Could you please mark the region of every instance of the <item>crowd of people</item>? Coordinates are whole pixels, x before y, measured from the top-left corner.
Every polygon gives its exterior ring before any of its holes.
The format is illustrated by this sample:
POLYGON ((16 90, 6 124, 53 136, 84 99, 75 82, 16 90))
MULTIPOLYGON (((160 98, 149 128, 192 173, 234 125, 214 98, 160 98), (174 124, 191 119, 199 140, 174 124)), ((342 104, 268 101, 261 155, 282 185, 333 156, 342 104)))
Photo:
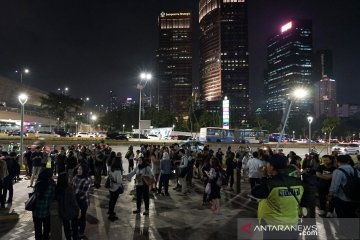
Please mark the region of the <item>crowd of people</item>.
MULTIPOLYGON (((49 239, 50 229, 50 210, 56 202, 66 239, 81 239, 84 235, 86 224, 85 216, 90 203, 89 192, 91 188, 108 187, 109 193, 108 221, 114 221, 118 219, 115 208, 119 196, 124 190, 123 180, 135 178, 136 209, 132 213, 140 215, 142 202, 144 202, 143 216, 149 215, 150 193, 166 196, 170 196, 169 185, 170 178, 174 180, 174 192, 179 192, 179 196, 187 196, 192 193, 193 179, 197 178, 202 183, 203 189, 202 205, 209 206, 213 214, 221 214, 220 203, 222 191, 234 191, 234 172, 241 172, 243 182, 249 182, 252 199, 259 199, 258 219, 267 224, 285 222, 295 224, 299 217, 299 209, 307 209, 307 217, 315 218, 316 206, 321 217, 334 217, 345 218, 358 217, 358 205, 353 196, 349 196, 344 187, 349 179, 348 175, 353 176, 358 171, 359 165, 355 164, 349 155, 325 155, 321 157, 315 153, 307 154, 303 159, 292 151, 286 156, 281 149, 275 153, 269 147, 252 150, 248 147, 240 146, 234 152, 229 145, 224 155, 220 147, 215 153, 207 144, 201 151, 188 145, 180 148, 178 144, 167 145, 143 145, 135 151, 130 145, 124 157, 128 162, 128 169, 124 170, 122 152, 115 153, 108 144, 103 142, 89 146, 73 145, 58 148, 54 145, 52 148, 38 145, 26 148, 23 159, 29 183, 29 188, 33 188, 38 200, 33 215, 35 239, 49 239), (271 203, 276 203, 277 209, 273 207, 271 203)), ((0 155, 0 203, 2 208, 13 200, 13 183, 19 176, 20 170, 18 150, 15 145, 10 152, 3 150, 0 155)))

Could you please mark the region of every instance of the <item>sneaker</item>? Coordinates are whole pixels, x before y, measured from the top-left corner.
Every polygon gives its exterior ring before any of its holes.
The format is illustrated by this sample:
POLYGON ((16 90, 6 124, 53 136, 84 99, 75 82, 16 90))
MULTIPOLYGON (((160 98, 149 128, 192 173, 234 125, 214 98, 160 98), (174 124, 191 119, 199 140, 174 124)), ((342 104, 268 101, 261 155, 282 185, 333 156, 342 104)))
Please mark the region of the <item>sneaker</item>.
POLYGON ((333 218, 334 217, 333 214, 334 213, 328 212, 326 215, 327 218, 333 218))
POLYGON ((141 210, 137 209, 133 211, 133 214, 139 214, 141 212, 139 211, 141 210))
POLYGON ((148 214, 149 216, 149 211, 147 209, 144 213, 143 211, 143 215, 147 216, 148 214))

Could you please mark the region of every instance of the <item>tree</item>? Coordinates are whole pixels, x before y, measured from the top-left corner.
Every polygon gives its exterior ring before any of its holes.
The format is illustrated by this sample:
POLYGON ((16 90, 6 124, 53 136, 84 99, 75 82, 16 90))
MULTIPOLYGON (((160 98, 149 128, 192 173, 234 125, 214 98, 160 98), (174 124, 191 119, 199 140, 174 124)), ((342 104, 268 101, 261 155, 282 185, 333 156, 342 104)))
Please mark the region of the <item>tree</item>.
POLYGON ((329 139, 329 141, 330 143, 331 135, 336 126, 338 126, 340 123, 340 119, 338 118, 328 118, 323 121, 322 133, 323 131, 324 135, 326 133, 328 133, 329 139))
POLYGON ((66 122, 71 116, 76 114, 81 108, 83 105, 83 101, 79 99, 70 97, 63 94, 50 93, 45 97, 41 97, 41 105, 43 109, 47 110, 48 114, 58 119, 58 122, 66 122))

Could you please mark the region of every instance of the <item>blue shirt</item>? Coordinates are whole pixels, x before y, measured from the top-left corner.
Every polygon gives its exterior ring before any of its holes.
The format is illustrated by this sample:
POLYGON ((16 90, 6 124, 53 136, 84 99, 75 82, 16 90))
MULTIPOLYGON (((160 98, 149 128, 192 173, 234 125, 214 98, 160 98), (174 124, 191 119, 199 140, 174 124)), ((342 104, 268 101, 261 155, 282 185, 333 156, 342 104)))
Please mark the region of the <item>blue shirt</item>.
MULTIPOLYGON (((346 184, 347 180, 347 178, 345 174, 341 171, 337 169, 333 172, 331 184, 329 191, 334 193, 335 196, 344 201, 350 202, 351 201, 345 194, 341 186, 343 186, 346 184)), ((348 164, 346 164, 339 167, 340 168, 344 169, 348 174, 352 175, 354 174, 353 170, 354 168, 348 164)), ((358 176, 360 176, 359 170, 358 172, 358 176)))

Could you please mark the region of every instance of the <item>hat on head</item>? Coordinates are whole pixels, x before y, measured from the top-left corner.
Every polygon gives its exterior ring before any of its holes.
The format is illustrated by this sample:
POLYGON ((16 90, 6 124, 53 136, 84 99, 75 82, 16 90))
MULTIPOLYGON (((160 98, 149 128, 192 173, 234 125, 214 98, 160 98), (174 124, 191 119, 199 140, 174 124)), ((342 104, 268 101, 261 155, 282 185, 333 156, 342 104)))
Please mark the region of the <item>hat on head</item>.
POLYGON ((277 154, 275 154, 271 156, 267 161, 268 162, 274 167, 277 169, 283 169, 287 168, 288 159, 285 156, 277 154))

